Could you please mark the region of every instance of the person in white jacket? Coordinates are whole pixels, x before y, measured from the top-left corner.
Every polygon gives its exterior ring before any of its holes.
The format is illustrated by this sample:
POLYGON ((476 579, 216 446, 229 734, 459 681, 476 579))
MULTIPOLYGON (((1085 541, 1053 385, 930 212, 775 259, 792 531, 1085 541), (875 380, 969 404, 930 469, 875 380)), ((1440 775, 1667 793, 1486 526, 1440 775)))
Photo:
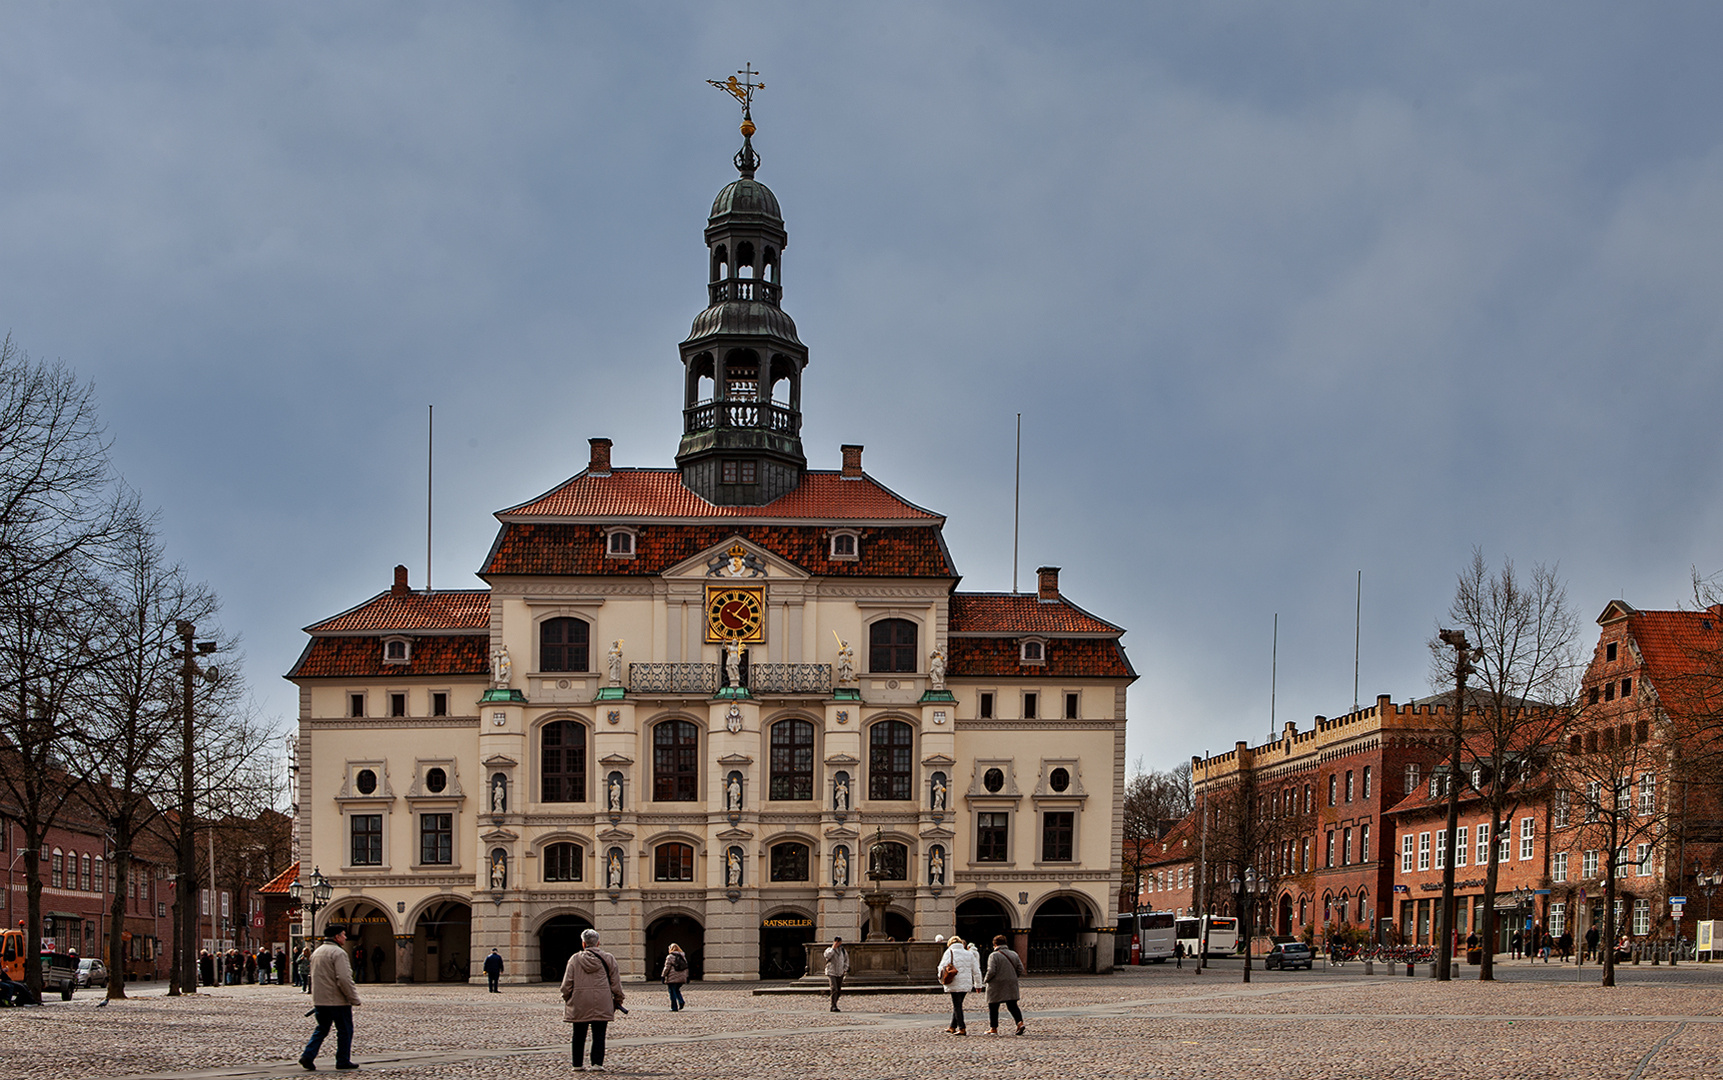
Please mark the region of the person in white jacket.
POLYGON ((967 1035, 963 1006, 965 994, 982 986, 983 980, 977 952, 971 950, 959 936, 954 935, 949 939, 948 946, 940 960, 937 971, 952 1002, 952 1018, 947 1032, 957 1035, 967 1035), (949 982, 943 979, 948 966, 954 970, 949 982))

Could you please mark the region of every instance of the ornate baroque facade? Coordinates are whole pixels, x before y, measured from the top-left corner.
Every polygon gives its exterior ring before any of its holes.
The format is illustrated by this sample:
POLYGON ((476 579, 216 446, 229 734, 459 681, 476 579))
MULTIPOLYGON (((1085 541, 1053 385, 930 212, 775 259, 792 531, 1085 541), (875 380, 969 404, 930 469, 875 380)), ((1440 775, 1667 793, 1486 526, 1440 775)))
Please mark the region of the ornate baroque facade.
POLYGON ((1041 569, 1036 593, 961 593, 940 516, 903 500, 862 470, 860 446, 843 446, 841 470, 808 470, 801 440, 801 379, 809 357, 781 303, 784 221, 745 141, 736 179, 717 196, 705 234, 711 257, 707 304, 680 350, 687 377, 676 469, 612 468, 609 439, 593 439, 589 467, 556 489, 497 513, 501 528, 480 572, 487 589, 430 593, 411 589, 401 567, 391 589, 306 629, 312 640, 289 676, 300 688, 300 838, 305 880, 316 866, 336 889, 315 930, 334 918, 354 925, 369 952, 386 945, 381 977, 400 981, 476 978, 483 955, 500 948, 512 981, 557 977, 582 928, 597 927, 629 977, 655 977, 669 942, 681 943, 705 978, 744 979, 801 975, 805 942, 873 931, 861 896, 875 843, 892 900, 882 929, 893 938, 1013 933, 1035 967, 1108 967, 1112 961, 1109 908, 1118 892, 1127 687, 1134 678, 1115 627, 1062 597, 1056 568, 1041 569))

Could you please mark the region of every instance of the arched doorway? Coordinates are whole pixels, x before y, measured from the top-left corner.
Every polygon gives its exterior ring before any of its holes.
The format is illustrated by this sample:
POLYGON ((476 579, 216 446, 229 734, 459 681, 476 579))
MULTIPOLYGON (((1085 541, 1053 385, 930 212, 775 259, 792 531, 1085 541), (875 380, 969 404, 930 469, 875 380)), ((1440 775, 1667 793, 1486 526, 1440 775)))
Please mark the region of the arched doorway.
POLYGON ((760 979, 796 979, 806 974, 807 958, 806 945, 815 941, 815 921, 801 911, 789 910, 776 913, 762 920, 760 932, 760 979))
POLYGON ((1030 971, 1092 972, 1094 968, 1094 948, 1083 941, 1084 935, 1092 931, 1092 922, 1086 906, 1076 898, 1068 896, 1055 896, 1044 902, 1033 916, 1030 926, 1029 956, 1024 959, 1030 971))
POLYGON ((538 931, 541 980, 547 982, 560 982, 565 973, 569 958, 581 949, 580 935, 584 930, 593 928, 591 922, 581 916, 573 914, 564 914, 548 919, 538 931))
MULTIPOLYGON (((884 929, 887 937, 894 941, 901 942, 910 940, 914 932, 914 924, 909 918, 898 912, 887 909, 884 918, 884 929)), ((864 920, 861 929, 861 937, 864 941, 868 939, 872 932, 869 920, 864 920)))
POLYGON ((464 901, 451 899, 434 904, 421 913, 414 926, 414 982, 465 982, 469 980, 471 956, 471 907, 464 901))
POLYGON ((1293 903, 1290 893, 1284 893, 1281 898, 1278 907, 1276 934, 1282 937, 1290 937, 1292 933, 1293 903))
POLYGON ((993 949, 992 940, 997 935, 1004 935, 1009 942, 1012 934, 1010 914, 1003 904, 993 898, 985 896, 974 896, 960 903, 955 910, 954 926, 956 933, 967 941, 975 943, 981 951, 984 960, 993 949))
POLYGON ((320 932, 327 933, 330 927, 346 926, 348 934, 347 950, 353 960, 353 973, 356 982, 393 982, 396 978, 395 947, 392 921, 381 907, 368 901, 349 899, 336 904, 322 921, 320 932))
POLYGON ((646 940, 646 967, 645 976, 650 982, 660 979, 670 943, 678 944, 687 956, 690 965, 689 976, 691 980, 703 979, 703 957, 704 929, 700 922, 691 916, 674 914, 657 919, 648 926, 646 940))

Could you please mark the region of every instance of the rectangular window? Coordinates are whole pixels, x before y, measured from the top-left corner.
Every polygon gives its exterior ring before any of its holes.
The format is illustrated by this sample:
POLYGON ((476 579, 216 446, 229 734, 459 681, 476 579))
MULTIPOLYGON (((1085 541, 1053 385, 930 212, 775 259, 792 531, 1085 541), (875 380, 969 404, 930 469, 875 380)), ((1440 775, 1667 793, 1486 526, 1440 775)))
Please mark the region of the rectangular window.
POLYGON ((1569 855, 1565 852, 1555 854, 1553 862, 1553 880, 1557 882, 1566 882, 1568 878, 1568 871, 1569 855))
POLYGON ((357 814, 351 816, 351 866, 382 866, 382 814, 357 814))
POLYGON ((363 717, 365 714, 365 699, 362 693, 350 694, 350 710, 349 715, 352 717, 363 717))
POLYGON ((1568 791, 1564 789, 1559 789, 1554 792, 1552 815, 1552 826, 1558 828, 1562 828, 1568 826, 1570 800, 1568 791))
POLYGON ((1345 802, 1349 804, 1354 801, 1354 770, 1347 770, 1345 776, 1345 802))
POLYGON ((1026 719, 1033 719, 1037 718, 1038 695, 1033 692, 1026 692, 1023 696, 1023 711, 1022 716, 1026 719))
POLYGON ((1332 868, 1335 864, 1335 834, 1334 830, 1327 830, 1325 835, 1326 839, 1326 848, 1325 867, 1332 868))
POLYGON ((1650 933, 1650 899, 1635 899, 1632 914, 1632 933, 1637 936, 1643 936, 1650 933))
POLYGON ((1073 857, 1074 823, 1074 811, 1049 811, 1044 814, 1042 862, 1058 862, 1071 861, 1073 857))
POLYGON ((1009 815, 1004 812, 982 812, 977 815, 977 838, 976 861, 981 862, 1008 862, 1008 829, 1009 815))
POLYGON ((1362 771, 1362 787, 1361 796, 1364 801, 1369 801, 1371 797, 1371 766, 1365 766, 1362 771))
POLYGON ((1411 872, 1414 868, 1414 837, 1409 833, 1402 836, 1401 867, 1401 872, 1411 872))
POLYGON ((428 813, 420 816, 421 826, 421 842, 420 863, 427 865, 452 865, 452 813, 428 813))
POLYGON ((1642 877, 1648 877, 1652 875, 1652 844, 1639 844, 1637 848, 1636 867, 1636 875, 1642 877))
POLYGON ((448 715, 448 694, 444 692, 432 693, 432 716, 440 717, 448 715))
POLYGON ((230 914, 230 894, 223 890, 220 894, 220 904, 221 916, 226 919, 230 914))
POLYGON ((1588 881, 1597 877, 1599 872, 1599 852, 1595 850, 1585 850, 1582 855, 1582 877, 1588 881))
POLYGON ((1512 847, 1511 822, 1506 822, 1498 837, 1498 863, 1506 863, 1512 859, 1512 847))
POLYGON ((1419 766, 1414 762, 1405 766, 1405 781, 1404 786, 1405 794, 1409 795, 1418 788, 1420 776, 1419 766))
POLYGON ((406 701, 406 694, 402 693, 394 693, 390 695, 390 715, 393 717, 405 717, 407 714, 406 701))
POLYGON ((1303 872, 1310 870, 1309 848, 1310 844, 1310 837, 1303 837, 1300 842, 1301 846, 1300 861, 1300 871, 1303 872))
POLYGON ((979 696, 979 718, 992 718, 994 715, 994 695, 990 692, 982 692, 979 696))
POLYGON ((1656 779, 1654 774, 1648 772, 1641 775, 1639 784, 1638 803, 1638 814, 1643 815, 1650 815, 1655 812, 1656 802, 1655 794, 1656 790, 1656 779))
POLYGON ((1480 822, 1477 827, 1477 836, 1475 854, 1475 864, 1482 867, 1487 864, 1489 857, 1489 824, 1480 822))
POLYGON ((1352 861, 1352 852, 1353 830, 1351 827, 1347 827, 1343 830, 1342 847, 1342 866, 1350 865, 1352 861))
POLYGON ((1464 826, 1458 826, 1456 832, 1455 867, 1463 867, 1468 864, 1469 848, 1469 828, 1464 826))
POLYGON ((1360 826, 1360 850, 1359 857, 1361 862, 1370 862, 1370 825, 1366 823, 1360 826))
POLYGON ((1434 869, 1444 869, 1446 865, 1447 843, 1447 834, 1445 828, 1435 834, 1434 869))
POLYGON ((1610 642, 1605 646, 1606 654, 1606 661, 1614 661, 1617 657, 1617 642, 1610 642))
POLYGON ((1431 834, 1427 832, 1419 833, 1418 848, 1418 870, 1430 870, 1431 862, 1431 834))
POLYGON ((1599 819, 1601 804, 1601 781, 1588 781, 1586 799, 1587 803, 1586 810, 1586 822, 1594 822, 1599 819))
POLYGON ((63 856, 59 851, 55 851, 51 858, 51 876, 50 883, 53 888, 61 888, 63 884, 63 856))
POLYGON ((1621 688, 1620 692, 1623 699, 1627 699, 1631 696, 1632 686, 1632 678, 1625 678, 1621 680, 1621 688))
POLYGON ((1328 778, 1328 798, 1327 802, 1328 806, 1333 807, 1337 805, 1337 784, 1338 778, 1336 774, 1331 774, 1328 778))
POLYGON ((1557 902, 1550 905, 1550 933, 1557 938, 1566 931, 1566 915, 1564 902, 1557 902))
POLYGON ((1522 819, 1520 834, 1519 860, 1530 860, 1534 857, 1535 819, 1529 816, 1522 819))
POLYGON ((1075 719, 1079 718, 1079 704, 1080 696, 1076 693, 1067 693, 1065 696, 1065 708, 1064 717, 1067 719, 1075 719))
POLYGON ((200 894, 201 914, 207 917, 210 913, 210 901, 211 897, 210 890, 206 889, 201 889, 200 894))

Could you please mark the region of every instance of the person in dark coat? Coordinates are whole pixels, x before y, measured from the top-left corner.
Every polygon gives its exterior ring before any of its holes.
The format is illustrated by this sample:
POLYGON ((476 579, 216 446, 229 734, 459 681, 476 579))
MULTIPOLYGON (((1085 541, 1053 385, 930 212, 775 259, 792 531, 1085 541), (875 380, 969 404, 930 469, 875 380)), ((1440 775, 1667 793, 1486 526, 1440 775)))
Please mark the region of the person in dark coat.
POLYGON ((669 995, 671 1011, 679 1011, 685 1007, 682 989, 690 977, 690 967, 688 959, 679 945, 671 942, 661 974, 669 995))
POLYGON ((377 945, 372 948, 370 957, 372 977, 371 981, 375 983, 383 982, 382 972, 386 955, 381 945, 377 945))
POLYGON ((504 962, 497 949, 493 948, 491 952, 485 959, 483 963, 483 969, 487 976, 489 993, 499 993, 499 979, 504 970, 504 962))
POLYGON ((365 981, 366 961, 366 954, 362 942, 353 945, 351 957, 351 968, 353 980, 357 982, 365 981))
POLYGON ((1600 931, 1594 926, 1589 928, 1584 937, 1584 946, 1580 958, 1583 963, 1588 957, 1596 957, 1601 963, 1601 955, 1598 950, 1598 946, 1600 938, 1600 931))
POLYGON ((278 947, 274 955, 275 980, 278 985, 284 985, 288 982, 287 973, 288 960, 286 952, 278 947))
POLYGON ((1026 968, 1019 956, 1007 946, 1007 940, 1002 934, 993 938, 993 950, 989 957, 984 978, 989 1015, 989 1035, 997 1035, 1000 1004, 1005 1005, 1016 1022, 1016 1035, 1024 1034, 1025 1024, 1018 1003, 1020 995, 1020 980, 1026 973, 1026 968))
POLYGON ((199 974, 205 986, 214 986, 216 979, 215 968, 215 957, 207 950, 200 950, 199 961, 199 974))

